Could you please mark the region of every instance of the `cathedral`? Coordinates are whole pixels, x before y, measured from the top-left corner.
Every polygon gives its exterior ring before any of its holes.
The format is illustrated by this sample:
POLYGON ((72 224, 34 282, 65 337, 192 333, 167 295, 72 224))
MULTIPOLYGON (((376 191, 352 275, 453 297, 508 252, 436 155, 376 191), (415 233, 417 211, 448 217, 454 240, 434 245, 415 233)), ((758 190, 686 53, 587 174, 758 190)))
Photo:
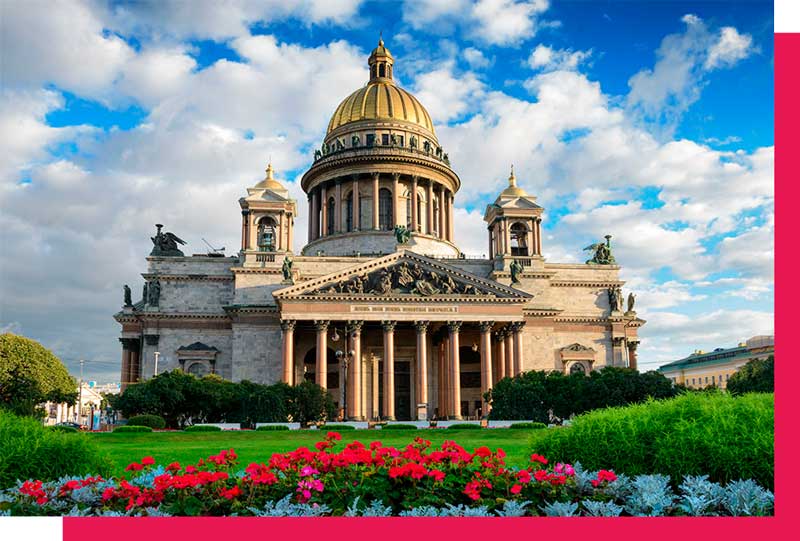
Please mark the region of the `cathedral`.
POLYGON ((531 369, 586 373, 605 366, 636 367, 637 332, 644 322, 635 315, 633 294, 624 308, 619 269, 612 255, 610 236, 588 248, 592 257, 584 264, 547 262, 542 255, 542 207, 518 183, 512 168, 505 188, 485 210, 487 258, 466 258, 454 241, 454 197, 462 184, 435 132, 433 121, 421 102, 393 81, 393 57, 381 40, 369 57, 370 80, 342 101, 330 119, 326 135, 300 185, 307 195, 308 239, 300 254, 293 253, 297 205, 269 165, 264 179, 248 189, 241 199, 241 248, 234 258, 215 253, 187 256, 179 249, 183 241, 159 224, 147 262, 142 300, 133 304, 127 285, 124 306, 114 317, 121 327, 123 387, 175 368, 200 376, 213 373, 234 381, 248 380, 261 383, 313 381, 328 390, 345 420, 463 419, 484 416, 490 409, 482 396, 499 380, 531 369))

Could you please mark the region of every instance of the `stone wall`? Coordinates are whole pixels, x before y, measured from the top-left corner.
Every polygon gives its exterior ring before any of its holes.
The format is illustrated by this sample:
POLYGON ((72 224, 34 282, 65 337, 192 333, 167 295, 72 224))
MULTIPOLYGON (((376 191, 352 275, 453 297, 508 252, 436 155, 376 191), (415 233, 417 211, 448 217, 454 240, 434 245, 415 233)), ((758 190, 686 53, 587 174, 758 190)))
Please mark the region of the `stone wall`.
POLYGON ((256 383, 271 384, 281 381, 282 377, 282 332, 277 320, 272 324, 264 325, 244 323, 233 323, 233 357, 235 361, 230 378, 234 381, 248 380, 256 383))
POLYGON ((223 378, 231 379, 233 361, 232 352, 232 334, 230 330, 195 329, 174 329, 162 328, 157 330, 145 330, 145 334, 159 334, 158 344, 148 345, 146 341, 143 346, 142 371, 142 377, 147 380, 154 375, 154 354, 157 350, 160 354, 159 358, 158 373, 180 368, 176 351, 183 346, 188 346, 196 342, 200 342, 220 350, 216 358, 216 370, 223 378))

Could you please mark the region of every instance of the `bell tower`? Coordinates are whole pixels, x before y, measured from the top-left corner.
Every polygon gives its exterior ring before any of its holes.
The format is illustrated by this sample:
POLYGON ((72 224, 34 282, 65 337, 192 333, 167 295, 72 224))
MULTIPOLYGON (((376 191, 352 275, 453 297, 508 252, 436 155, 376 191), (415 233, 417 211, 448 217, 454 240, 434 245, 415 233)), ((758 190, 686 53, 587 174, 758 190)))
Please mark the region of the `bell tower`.
POLYGON ((258 262, 274 261, 275 254, 293 253, 292 247, 294 238, 293 229, 297 206, 296 201, 290 198, 288 190, 275 178, 271 161, 266 170, 266 177, 254 186, 247 189, 248 195, 239 200, 242 211, 242 231, 241 252, 247 261, 253 254, 258 262))
POLYGON ((536 197, 529 195, 519 186, 512 165, 507 187, 500 193, 495 202, 487 206, 484 218, 488 225, 490 258, 496 262, 496 267, 506 268, 512 259, 519 258, 524 266, 530 265, 530 258, 541 258, 542 249, 541 240, 541 216, 544 209, 536 203, 536 197))

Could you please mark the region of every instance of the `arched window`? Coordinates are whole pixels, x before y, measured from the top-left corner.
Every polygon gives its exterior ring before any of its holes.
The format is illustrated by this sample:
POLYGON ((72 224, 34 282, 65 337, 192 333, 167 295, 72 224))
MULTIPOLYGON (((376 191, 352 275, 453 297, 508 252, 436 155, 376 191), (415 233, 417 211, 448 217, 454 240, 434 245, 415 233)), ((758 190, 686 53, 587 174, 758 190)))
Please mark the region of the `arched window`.
POLYGON ((528 230, 524 224, 517 222, 512 225, 510 230, 511 244, 511 256, 528 256, 529 254, 527 244, 527 240, 528 230))
POLYGON ((570 368, 570 374, 585 374, 586 370, 583 364, 579 362, 575 362, 570 368))
POLYGON ((426 225, 427 225, 427 216, 426 211, 427 209, 426 202, 421 194, 417 193, 417 213, 418 231, 422 233, 428 233, 426 225))
POLYGON ((353 192, 351 191, 348 195, 346 199, 346 231, 353 231, 353 192))
POLYGON ((331 235, 334 234, 335 224, 335 213, 336 209, 335 200, 332 196, 328 201, 327 216, 327 223, 326 225, 327 235, 331 235))
POLYGON ((193 375, 197 377, 202 377, 209 374, 209 369, 206 363, 202 362, 195 362, 190 364, 187 370, 188 373, 193 375))
POLYGON ((381 77, 385 77, 386 75, 385 70, 385 66, 384 64, 380 64, 379 67, 379 76, 381 77))
POLYGON ((369 230, 373 228, 372 219, 372 198, 371 194, 366 196, 360 192, 359 197, 359 205, 360 209, 359 218, 359 230, 369 230))
POLYGON ((438 196, 434 196, 433 205, 434 203, 434 210, 433 233, 437 236, 441 236, 439 231, 440 217, 440 199, 438 196))
POLYGON ((264 217, 259 220, 257 234, 257 243, 260 251, 266 251, 270 252, 275 250, 276 242, 276 225, 274 220, 270 217, 264 217))
POLYGON ((379 226, 381 230, 390 230, 394 227, 392 211, 392 194, 390 190, 386 188, 381 188, 379 191, 379 226))

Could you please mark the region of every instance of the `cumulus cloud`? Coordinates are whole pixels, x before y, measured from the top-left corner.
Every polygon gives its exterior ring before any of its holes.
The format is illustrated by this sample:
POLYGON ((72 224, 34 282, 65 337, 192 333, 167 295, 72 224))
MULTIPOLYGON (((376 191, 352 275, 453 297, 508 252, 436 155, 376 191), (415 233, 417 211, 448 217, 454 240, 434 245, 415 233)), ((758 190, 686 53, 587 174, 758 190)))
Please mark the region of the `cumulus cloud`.
POLYGON ((628 107, 644 121, 662 125, 662 129, 666 135, 671 135, 681 117, 699 97, 706 82, 708 70, 730 67, 750 55, 753 50, 751 36, 739 33, 734 27, 725 27, 717 34, 712 33, 702 19, 690 14, 682 18, 686 26, 684 32, 666 36, 656 52, 657 61, 652 69, 643 69, 629 79, 630 92, 627 97, 628 107))
POLYGON ((483 96, 485 86, 473 73, 469 72, 456 76, 453 72, 452 65, 447 65, 439 69, 420 74, 415 80, 415 94, 428 110, 436 122, 448 122, 474 110, 475 103, 483 96))
POLYGON ((482 51, 473 47, 468 47, 463 50, 462 55, 470 67, 474 69, 479 69, 489 67, 493 62, 493 60, 486 57, 482 51))
POLYGON ((502 46, 513 46, 536 35, 540 22, 539 17, 549 9, 549 0, 480 0, 473 2, 466 0, 415 0, 405 2, 403 6, 403 20, 416 30, 439 32, 443 34, 450 34, 457 28, 461 28, 466 36, 483 43, 502 46))
POLYGON ((577 69, 579 65, 587 61, 591 55, 593 51, 575 51, 568 49, 554 49, 540 43, 532 52, 528 59, 528 65, 534 69, 551 71, 558 70, 573 70, 577 69))

